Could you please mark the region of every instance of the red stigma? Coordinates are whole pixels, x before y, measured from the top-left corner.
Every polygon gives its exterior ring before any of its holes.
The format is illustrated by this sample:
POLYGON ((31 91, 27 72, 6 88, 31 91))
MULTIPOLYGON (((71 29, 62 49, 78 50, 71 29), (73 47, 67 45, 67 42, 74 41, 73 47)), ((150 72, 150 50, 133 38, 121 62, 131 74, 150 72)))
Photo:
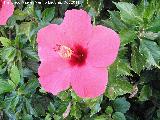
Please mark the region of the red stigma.
POLYGON ((86 63, 87 53, 87 49, 82 47, 83 46, 77 45, 76 44, 72 50, 74 51, 72 55, 70 61, 69 59, 69 63, 73 66, 78 65, 76 66, 81 66, 85 64, 86 63))
POLYGON ((0 10, 2 8, 3 2, 5 0, 0 0, 0 10))

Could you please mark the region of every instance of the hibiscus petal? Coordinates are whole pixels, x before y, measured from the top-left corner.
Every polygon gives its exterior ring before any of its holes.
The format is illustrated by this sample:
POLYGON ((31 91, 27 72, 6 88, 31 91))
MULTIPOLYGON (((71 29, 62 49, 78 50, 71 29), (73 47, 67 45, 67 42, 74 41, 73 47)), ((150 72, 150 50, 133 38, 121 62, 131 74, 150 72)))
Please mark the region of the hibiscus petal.
POLYGON ((94 98, 104 93, 105 91, 106 86, 108 79, 108 72, 104 69, 106 68, 97 68, 88 66, 84 66, 86 67, 76 68, 74 69, 71 74, 72 74, 71 79, 71 85, 73 89, 77 94, 79 96, 83 98, 94 98))
POLYGON ((72 9, 74 10, 68 10, 65 12, 65 16, 62 24, 61 25, 62 29, 63 27, 64 32, 68 39, 65 40, 69 42, 69 43, 73 43, 71 45, 75 44, 79 44, 83 45, 87 43, 92 31, 91 18, 84 10, 78 10, 72 9))
POLYGON ((38 34, 37 35, 37 41, 39 46, 49 48, 53 49, 51 48, 55 47, 56 44, 60 44, 60 41, 61 43, 64 39, 64 38, 61 32, 62 31, 59 25, 53 24, 51 24, 39 30, 38 34))
POLYGON ((59 58, 58 54, 52 49, 50 48, 39 46, 38 49, 38 54, 40 58, 40 61, 43 62, 47 61, 48 62, 52 62, 53 59, 58 58, 59 58))
POLYGON ((41 64, 38 70, 38 73, 40 77, 39 76, 39 81, 41 85, 44 89, 44 90, 53 94, 54 95, 56 95, 60 92, 69 88, 70 84, 69 78, 70 76, 70 71, 67 66, 67 65, 66 63, 59 59, 54 59, 52 63, 47 62, 45 63, 41 63, 41 64))
POLYGON ((55 49, 57 44, 61 45, 61 44, 65 45, 64 40, 65 38, 63 34, 62 35, 62 31, 60 27, 61 26, 59 26, 55 24, 52 24, 48 25, 49 26, 43 28, 39 31, 37 35, 38 49, 38 54, 40 58, 41 61, 45 61, 45 60, 49 61, 53 59, 54 59, 55 56, 59 56, 58 55, 55 51, 54 49, 55 49))
POLYGON ((6 0, 2 2, 5 2, 5 4, 3 4, 1 9, 0 10, 0 25, 5 25, 9 17, 13 14, 14 8, 14 6, 12 2, 10 1, 12 0, 6 0))
POLYGON ((88 57, 87 59, 88 63, 89 63, 96 67, 104 67, 108 66, 113 63, 116 58, 120 44, 120 39, 117 33, 111 29, 100 25, 93 27, 93 34, 88 45, 88 57))

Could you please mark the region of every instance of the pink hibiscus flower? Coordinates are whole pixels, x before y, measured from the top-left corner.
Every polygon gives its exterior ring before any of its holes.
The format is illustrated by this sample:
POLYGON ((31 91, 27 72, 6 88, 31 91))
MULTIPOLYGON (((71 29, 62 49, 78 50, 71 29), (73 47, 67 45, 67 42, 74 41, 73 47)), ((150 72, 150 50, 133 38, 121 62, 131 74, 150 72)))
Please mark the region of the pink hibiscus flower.
POLYGON ((0 0, 0 25, 5 25, 9 17, 13 14, 14 8, 14 6, 12 2, 10 1, 12 0, 0 0))
POLYGON ((38 52, 41 62, 40 66, 38 70, 39 77, 39 81, 44 90, 53 94, 56 95, 60 92, 67 89, 71 86, 73 90, 77 93, 77 95, 83 98, 94 98, 104 93, 107 84, 108 78, 108 73, 106 69, 109 65, 113 63, 116 58, 118 51, 120 43, 120 39, 117 33, 111 29, 100 25, 92 26, 90 17, 85 11, 81 10, 70 10, 66 11, 63 23, 61 25, 51 24, 46 27, 41 29, 38 33, 37 39, 38 43, 38 52))

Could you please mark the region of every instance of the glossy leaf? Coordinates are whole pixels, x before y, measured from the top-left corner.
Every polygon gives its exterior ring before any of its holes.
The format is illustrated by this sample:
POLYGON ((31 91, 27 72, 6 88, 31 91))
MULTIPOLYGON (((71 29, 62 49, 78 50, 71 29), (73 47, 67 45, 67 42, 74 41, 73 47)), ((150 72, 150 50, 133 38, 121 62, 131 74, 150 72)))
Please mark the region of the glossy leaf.
POLYGON ((21 78, 20 77, 20 72, 18 68, 16 67, 18 66, 13 65, 11 69, 10 74, 11 79, 15 85, 16 87, 19 83, 21 78))

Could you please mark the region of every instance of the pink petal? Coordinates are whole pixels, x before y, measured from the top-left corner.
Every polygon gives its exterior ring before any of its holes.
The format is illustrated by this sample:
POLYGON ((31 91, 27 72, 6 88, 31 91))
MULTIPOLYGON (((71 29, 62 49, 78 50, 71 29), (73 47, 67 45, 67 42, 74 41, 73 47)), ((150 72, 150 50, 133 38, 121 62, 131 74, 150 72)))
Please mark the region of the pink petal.
POLYGON ((83 98, 94 98, 104 93, 105 91, 106 86, 108 79, 108 72, 104 69, 106 68, 98 68, 87 66, 83 66, 85 67, 75 68, 74 69, 71 74, 72 75, 71 78, 71 85, 74 91, 75 91, 77 95, 83 98))
POLYGON ((5 4, 3 2, 2 8, 0 10, 0 25, 5 25, 9 17, 13 14, 14 8, 14 6, 12 2, 10 1, 12 0, 4 0, 5 4))
POLYGON ((52 50, 53 46, 54 48, 56 44, 60 44, 64 39, 63 35, 62 37, 62 32, 60 31, 62 31, 59 25, 53 24, 51 24, 39 30, 38 34, 37 35, 37 41, 39 46, 44 47, 51 48, 52 50))
POLYGON ((53 94, 53 95, 57 95, 60 92, 69 88, 70 84, 69 77, 70 79, 70 71, 66 63, 60 59, 55 59, 51 62, 53 63, 47 62, 45 62, 41 63, 41 64, 38 70, 38 73, 40 77, 39 76, 39 81, 41 85, 47 93, 48 92, 49 92, 53 94))
POLYGON ((38 54, 40 58, 41 63, 42 62, 47 62, 45 61, 49 62, 53 62, 51 61, 56 58, 60 58, 61 57, 57 54, 59 53, 56 53, 53 49, 45 47, 39 46, 38 49, 38 54))
POLYGON ((54 59, 55 56, 59 57, 57 56, 59 55, 55 52, 54 48, 56 47, 56 44, 64 44, 64 45, 66 44, 64 40, 65 38, 63 34, 62 35, 62 31, 60 27, 61 26, 59 26, 55 24, 52 24, 48 25, 49 26, 43 28, 39 31, 37 35, 38 49, 38 54, 40 58, 41 61, 45 61, 45 60, 49 61, 53 59, 54 59))
POLYGON ((88 57, 87 59, 88 63, 92 65, 93 66, 100 67, 104 67, 108 66, 114 62, 118 53, 119 48, 120 44, 120 39, 117 33, 111 29, 100 25, 93 27, 93 35, 90 39, 90 41, 88 45, 88 57))
POLYGON ((91 18, 84 10, 78 10, 72 9, 74 10, 68 10, 65 12, 65 16, 62 24, 61 25, 62 29, 63 27, 64 33, 65 33, 67 37, 66 41, 67 41, 73 45, 74 44, 72 43, 77 44, 77 43, 83 45, 87 43, 92 31, 91 18))

